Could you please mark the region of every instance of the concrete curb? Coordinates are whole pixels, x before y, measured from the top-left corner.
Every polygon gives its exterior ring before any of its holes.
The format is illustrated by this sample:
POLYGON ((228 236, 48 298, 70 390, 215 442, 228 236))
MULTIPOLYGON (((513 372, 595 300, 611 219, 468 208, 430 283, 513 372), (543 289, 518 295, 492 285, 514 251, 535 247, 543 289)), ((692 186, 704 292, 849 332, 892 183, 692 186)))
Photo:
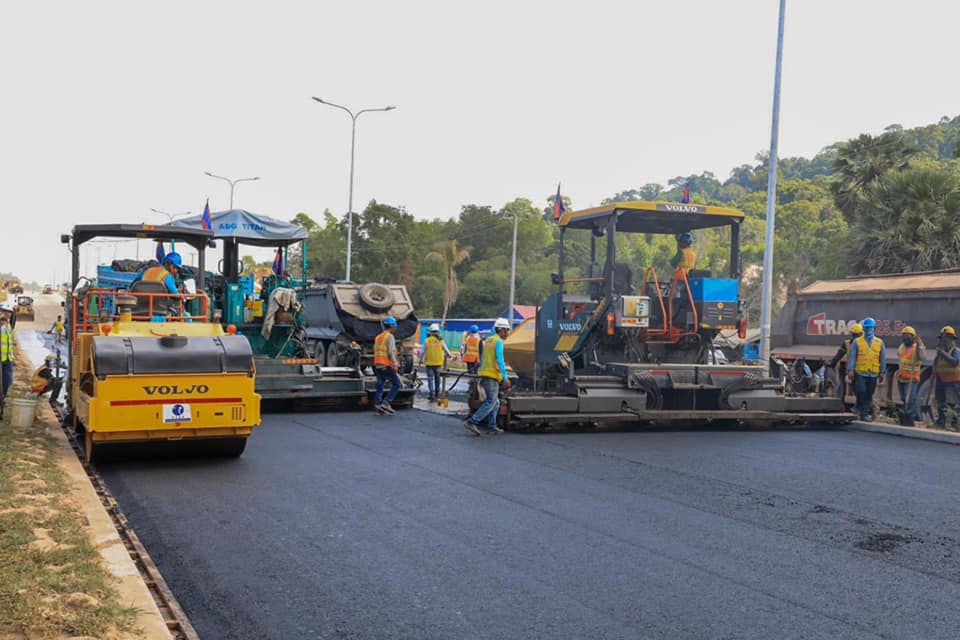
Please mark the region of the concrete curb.
POLYGON ((168 640, 172 638, 161 613, 142 576, 136 567, 107 512, 49 405, 41 399, 42 409, 37 421, 56 442, 56 456, 58 464, 70 482, 72 496, 80 507, 81 512, 88 522, 87 531, 89 538, 100 554, 118 592, 123 605, 136 607, 139 611, 135 624, 143 631, 140 637, 150 640, 168 640))
POLYGON ((862 431, 933 441, 956 445, 960 445, 960 433, 949 432, 945 431, 885 424, 881 423, 855 421, 842 427, 847 430, 862 431))

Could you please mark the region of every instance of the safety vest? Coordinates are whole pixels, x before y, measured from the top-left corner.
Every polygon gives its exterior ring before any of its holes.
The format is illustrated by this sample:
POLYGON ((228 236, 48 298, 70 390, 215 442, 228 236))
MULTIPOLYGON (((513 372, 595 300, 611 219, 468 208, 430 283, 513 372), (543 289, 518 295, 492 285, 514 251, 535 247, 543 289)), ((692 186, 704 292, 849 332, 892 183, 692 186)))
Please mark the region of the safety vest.
POLYGON ((166 269, 160 266, 156 266, 148 268, 144 271, 140 279, 146 282, 158 282, 163 283, 168 275, 172 275, 166 269))
POLYGON ((53 330, 57 333, 62 333, 64 330, 64 323, 61 321, 57 321, 54 323, 53 330))
POLYGON ((496 347, 498 343, 503 341, 497 334, 493 334, 483 342, 483 351, 480 366, 478 372, 479 377, 491 378, 498 381, 502 381, 502 377, 496 356, 496 347))
POLYGON ((393 362, 390 356, 388 345, 389 339, 392 334, 385 330, 376 337, 374 345, 374 365, 392 368, 393 362))
POLYGON ((919 381, 921 377, 922 362, 921 362, 916 344, 910 346, 900 345, 898 349, 899 359, 899 369, 897 375, 897 379, 905 382, 912 381, 919 381))
POLYGON ((0 332, 0 362, 13 361, 13 339, 12 332, 9 328, 4 331, 0 332))
POLYGON ((477 334, 472 334, 467 337, 465 342, 466 346, 463 359, 464 363, 476 363, 480 361, 480 336, 477 334))
POLYGON ((444 357, 443 340, 434 336, 428 336, 425 341, 424 365, 434 367, 443 365, 444 357))
POLYGON ((936 359, 935 369, 938 381, 945 382, 960 382, 960 365, 953 366, 946 360, 938 355, 936 359))
POLYGON ((692 248, 688 247, 680 250, 681 256, 676 268, 676 272, 682 272, 686 273, 694 268, 696 260, 696 253, 692 248))
POLYGON ((31 391, 38 394, 43 393, 46 389, 49 382, 46 378, 41 375, 43 371, 47 370, 47 366, 42 366, 33 373, 31 380, 31 391))
POLYGON ((856 339, 857 351, 857 355, 855 365, 855 373, 867 373, 880 374, 880 357, 884 348, 883 341, 879 338, 873 337, 871 343, 868 344, 864 336, 856 339))

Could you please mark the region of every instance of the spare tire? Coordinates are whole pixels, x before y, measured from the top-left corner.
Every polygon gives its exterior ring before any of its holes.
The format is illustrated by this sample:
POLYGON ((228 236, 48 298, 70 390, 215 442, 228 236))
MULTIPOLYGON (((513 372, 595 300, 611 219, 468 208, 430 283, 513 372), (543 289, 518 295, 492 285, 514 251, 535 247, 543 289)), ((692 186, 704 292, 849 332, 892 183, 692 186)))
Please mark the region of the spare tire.
POLYGON ((395 301, 395 297, 392 291, 385 285, 378 283, 368 283, 361 286, 359 290, 359 297, 362 304, 372 311, 385 312, 389 310, 393 305, 395 301))

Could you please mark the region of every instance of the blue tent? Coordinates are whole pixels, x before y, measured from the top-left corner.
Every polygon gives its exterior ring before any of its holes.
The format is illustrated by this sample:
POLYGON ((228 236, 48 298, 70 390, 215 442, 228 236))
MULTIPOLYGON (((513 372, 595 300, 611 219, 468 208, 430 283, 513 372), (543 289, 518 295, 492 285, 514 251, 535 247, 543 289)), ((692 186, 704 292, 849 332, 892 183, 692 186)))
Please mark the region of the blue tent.
MULTIPOLYGON (((245 210, 235 209, 227 211, 211 212, 210 215, 214 237, 218 239, 227 238, 235 238, 241 244, 271 247, 284 246, 308 239, 308 231, 301 226, 245 210)), ((171 223, 172 226, 195 228, 202 228, 202 214, 176 220, 171 223)))

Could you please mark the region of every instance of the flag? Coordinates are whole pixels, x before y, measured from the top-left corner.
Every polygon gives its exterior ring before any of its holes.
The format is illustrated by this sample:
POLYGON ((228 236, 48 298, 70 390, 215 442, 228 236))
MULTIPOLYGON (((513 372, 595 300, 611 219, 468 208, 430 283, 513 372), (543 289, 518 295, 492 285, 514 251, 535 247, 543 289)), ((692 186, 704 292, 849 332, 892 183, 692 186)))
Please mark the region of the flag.
POLYGON ((156 260, 163 266, 165 255, 165 251, 162 242, 158 239, 156 249, 156 260))
POLYGON ((209 204, 209 200, 207 200, 205 207, 203 212, 201 221, 202 229, 207 230, 212 230, 212 224, 210 215, 209 204))
POLYGON ((284 272, 283 257, 283 253, 282 248, 278 248, 275 258, 273 262, 273 271, 277 276, 281 276, 284 272))
POLYGON ((690 183, 688 182, 684 187, 683 194, 680 202, 686 204, 690 202, 690 183))
POLYGON ((553 217, 556 222, 565 212, 565 209, 562 198, 561 193, 560 186, 559 182, 555 198, 553 209, 553 217))

